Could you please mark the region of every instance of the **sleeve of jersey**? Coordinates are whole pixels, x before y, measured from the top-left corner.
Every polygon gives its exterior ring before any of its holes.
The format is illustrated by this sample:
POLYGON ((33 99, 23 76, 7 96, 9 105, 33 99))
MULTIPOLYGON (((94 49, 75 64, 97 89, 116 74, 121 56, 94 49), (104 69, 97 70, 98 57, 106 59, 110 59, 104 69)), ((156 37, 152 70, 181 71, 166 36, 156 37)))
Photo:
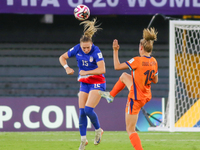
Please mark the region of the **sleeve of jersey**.
POLYGON ((156 61, 156 70, 157 68, 155 75, 156 77, 158 74, 158 65, 156 61))
POLYGON ((75 46, 68 50, 68 56, 69 58, 75 56, 77 53, 78 49, 78 45, 75 46))
POLYGON ((103 60, 104 60, 103 56, 101 52, 97 46, 96 48, 96 52, 94 56, 94 57, 96 61, 97 62, 103 60))
POLYGON ((136 69, 138 65, 138 61, 137 58, 133 58, 126 62, 126 63, 128 66, 130 70, 132 70, 136 69))

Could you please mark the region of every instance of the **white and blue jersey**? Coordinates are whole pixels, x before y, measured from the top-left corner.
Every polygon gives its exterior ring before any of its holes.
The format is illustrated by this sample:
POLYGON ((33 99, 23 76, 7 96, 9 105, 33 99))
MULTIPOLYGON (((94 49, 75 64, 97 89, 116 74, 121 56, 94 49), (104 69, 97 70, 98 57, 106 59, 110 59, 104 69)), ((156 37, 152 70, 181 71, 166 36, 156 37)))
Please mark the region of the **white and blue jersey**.
MULTIPOLYGON (((79 68, 79 72, 82 70, 86 71, 93 70, 97 68, 98 68, 97 63, 99 61, 104 60, 103 56, 99 48, 93 44, 91 50, 88 54, 85 54, 82 50, 80 46, 80 44, 78 44, 72 48, 68 51, 68 56, 69 58, 75 56, 77 61, 77 65, 79 68)), ((103 74, 99 75, 92 75, 80 76, 80 74, 79 73, 78 79, 79 83, 80 82, 91 84, 98 84, 105 83, 105 78, 103 74)))

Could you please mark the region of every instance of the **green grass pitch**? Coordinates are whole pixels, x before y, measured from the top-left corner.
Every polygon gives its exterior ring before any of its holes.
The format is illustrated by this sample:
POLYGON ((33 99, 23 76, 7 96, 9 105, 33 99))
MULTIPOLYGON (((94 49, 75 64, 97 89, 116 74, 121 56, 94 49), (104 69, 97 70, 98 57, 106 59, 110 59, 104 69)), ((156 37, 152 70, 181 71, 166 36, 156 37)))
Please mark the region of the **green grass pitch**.
MULTIPOLYGON (((80 142, 80 137, 79 132, 73 132, 68 132, 0 132, 0 150, 78 150, 80 142)), ((141 140, 144 150, 200 150, 200 132, 176 132, 172 133, 168 132, 138 132, 139 136, 140 136, 141 140)), ((124 131, 115 131, 117 132, 109 131, 104 131, 101 143, 99 145, 95 146, 93 143, 94 136, 94 132, 90 131, 87 134, 87 138, 90 143, 86 146, 86 150, 134 150, 129 140, 128 134, 124 131)))

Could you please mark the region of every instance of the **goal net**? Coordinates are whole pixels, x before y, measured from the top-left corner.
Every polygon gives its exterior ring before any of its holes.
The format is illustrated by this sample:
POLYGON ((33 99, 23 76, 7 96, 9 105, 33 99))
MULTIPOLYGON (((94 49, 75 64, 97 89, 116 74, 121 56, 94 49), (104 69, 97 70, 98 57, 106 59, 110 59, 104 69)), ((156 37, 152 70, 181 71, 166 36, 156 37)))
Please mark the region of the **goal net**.
POLYGON ((179 131, 192 131, 190 132, 200 131, 200 21, 185 21, 170 21, 170 40, 169 63, 169 95, 165 113, 163 120, 162 126, 160 130, 165 129, 162 131, 172 131, 170 132, 179 131))

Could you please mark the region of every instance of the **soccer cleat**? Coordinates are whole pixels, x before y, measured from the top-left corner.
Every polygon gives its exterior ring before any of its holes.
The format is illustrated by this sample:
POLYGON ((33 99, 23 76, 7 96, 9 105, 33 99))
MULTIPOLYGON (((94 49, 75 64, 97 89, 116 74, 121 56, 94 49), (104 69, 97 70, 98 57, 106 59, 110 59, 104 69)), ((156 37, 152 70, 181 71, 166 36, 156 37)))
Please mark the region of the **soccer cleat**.
POLYGON ((100 144, 102 135, 103 135, 103 131, 100 127, 99 129, 95 130, 95 135, 94 144, 96 145, 100 144))
POLYGON ((85 146, 88 145, 88 140, 86 139, 87 140, 82 140, 80 145, 79 150, 85 150, 85 146))
POLYGON ((85 147, 86 146, 88 145, 88 140, 86 139, 85 147))
POLYGON ((110 92, 99 91, 100 96, 105 98, 106 99, 108 103, 112 103, 114 99, 115 98, 111 96, 110 93, 110 92))

